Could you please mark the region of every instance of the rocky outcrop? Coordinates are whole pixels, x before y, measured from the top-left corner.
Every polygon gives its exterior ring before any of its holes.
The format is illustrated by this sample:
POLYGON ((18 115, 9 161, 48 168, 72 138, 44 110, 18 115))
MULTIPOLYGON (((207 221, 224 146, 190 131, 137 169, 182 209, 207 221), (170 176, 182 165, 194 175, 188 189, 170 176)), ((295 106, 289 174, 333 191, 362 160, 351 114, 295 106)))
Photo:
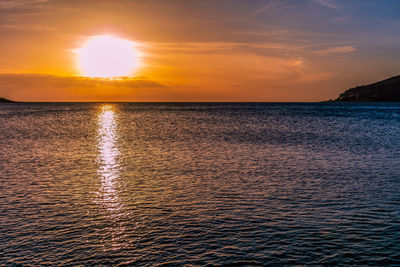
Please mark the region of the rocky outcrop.
POLYGON ((400 75, 369 85, 363 86, 358 86, 354 88, 349 89, 340 95, 335 101, 342 102, 400 102, 400 75))
POLYGON ((0 98, 0 103, 15 103, 15 102, 4 98, 0 98))

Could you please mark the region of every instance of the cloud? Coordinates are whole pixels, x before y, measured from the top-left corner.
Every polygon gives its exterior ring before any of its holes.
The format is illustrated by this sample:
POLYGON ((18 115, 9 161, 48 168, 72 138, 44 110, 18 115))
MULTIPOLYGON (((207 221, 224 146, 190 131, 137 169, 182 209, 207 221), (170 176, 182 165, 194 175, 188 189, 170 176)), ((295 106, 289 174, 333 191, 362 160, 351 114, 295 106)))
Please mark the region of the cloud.
POLYGON ((315 2, 316 3, 327 8, 334 9, 339 9, 338 5, 332 1, 328 0, 314 0, 315 2))
POLYGON ((139 77, 133 78, 127 77, 123 77, 116 79, 107 79, 71 76, 61 76, 42 74, 10 74, 4 73, 0 75, 0 95, 18 100, 19 99, 29 101, 92 101, 98 99, 122 101, 125 97, 131 98, 139 93, 147 95, 146 90, 150 90, 153 92, 168 91, 168 86, 156 81, 149 80, 144 77, 139 77))
POLYGON ((254 11, 250 13, 250 16, 256 16, 272 10, 283 6, 288 3, 283 4, 285 3, 278 1, 268 1, 267 3, 261 6, 260 6, 254 10, 254 11))
POLYGON ((18 84, 31 83, 37 83, 63 87, 66 86, 68 87, 73 86, 89 86, 100 87, 104 86, 121 87, 133 88, 146 87, 165 87, 159 83, 152 81, 148 80, 143 77, 120 77, 113 79, 96 78, 76 76, 60 76, 45 74, 34 74, 36 73, 20 74, 4 73, 0 75, 0 82, 4 87, 4 83, 8 83, 10 82, 18 84))
POLYGON ((357 48, 350 46, 336 46, 338 47, 334 47, 317 51, 317 53, 322 55, 335 54, 343 54, 352 52, 357 50, 355 49, 357 48))
POLYGON ((8 9, 21 8, 30 5, 46 2, 50 1, 48 0, 0 0, 0 9, 8 9))
POLYGON ((14 23, 12 24, 0 24, 0 31, 9 31, 16 32, 14 31, 31 32, 52 32, 56 31, 56 28, 48 25, 32 24, 23 24, 25 23, 18 24, 14 23))

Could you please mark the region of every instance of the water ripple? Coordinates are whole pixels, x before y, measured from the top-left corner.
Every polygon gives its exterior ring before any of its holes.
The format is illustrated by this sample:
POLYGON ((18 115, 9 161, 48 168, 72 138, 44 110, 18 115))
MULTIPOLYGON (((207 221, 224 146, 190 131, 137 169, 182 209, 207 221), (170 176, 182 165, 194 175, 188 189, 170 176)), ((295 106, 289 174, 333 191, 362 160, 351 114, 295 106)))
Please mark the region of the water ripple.
POLYGON ((332 103, 304 104, 140 104, 72 104, 14 104, 0 105, 0 176, 0 265, 52 266, 57 265, 163 266, 178 265, 199 266, 318 265, 400 265, 400 163, 400 104, 354 104, 332 103))

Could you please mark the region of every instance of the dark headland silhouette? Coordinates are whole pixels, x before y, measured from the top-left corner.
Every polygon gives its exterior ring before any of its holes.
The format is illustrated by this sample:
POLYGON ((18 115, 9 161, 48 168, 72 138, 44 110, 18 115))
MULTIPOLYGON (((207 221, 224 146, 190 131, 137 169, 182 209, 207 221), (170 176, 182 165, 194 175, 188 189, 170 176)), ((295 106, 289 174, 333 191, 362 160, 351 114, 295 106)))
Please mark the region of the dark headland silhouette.
POLYGON ((335 101, 342 102, 400 102, 400 75, 376 83, 364 86, 358 86, 354 88, 349 89, 340 95, 335 101))
POLYGON ((14 103, 16 102, 5 98, 0 98, 0 103, 14 103))

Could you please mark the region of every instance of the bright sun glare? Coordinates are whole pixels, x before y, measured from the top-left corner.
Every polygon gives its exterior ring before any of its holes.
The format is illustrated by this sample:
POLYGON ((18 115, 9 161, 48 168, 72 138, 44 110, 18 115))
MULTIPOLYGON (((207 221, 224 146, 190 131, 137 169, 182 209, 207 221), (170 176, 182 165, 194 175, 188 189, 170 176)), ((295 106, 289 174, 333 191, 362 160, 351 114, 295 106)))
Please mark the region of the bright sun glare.
POLYGON ((114 37, 109 35, 101 35, 97 36, 94 36, 84 43, 82 47, 76 50, 78 68, 82 75, 90 77, 95 77, 108 78, 124 76, 131 76, 135 70, 139 67, 139 53, 134 46, 135 43, 131 41, 114 37))

